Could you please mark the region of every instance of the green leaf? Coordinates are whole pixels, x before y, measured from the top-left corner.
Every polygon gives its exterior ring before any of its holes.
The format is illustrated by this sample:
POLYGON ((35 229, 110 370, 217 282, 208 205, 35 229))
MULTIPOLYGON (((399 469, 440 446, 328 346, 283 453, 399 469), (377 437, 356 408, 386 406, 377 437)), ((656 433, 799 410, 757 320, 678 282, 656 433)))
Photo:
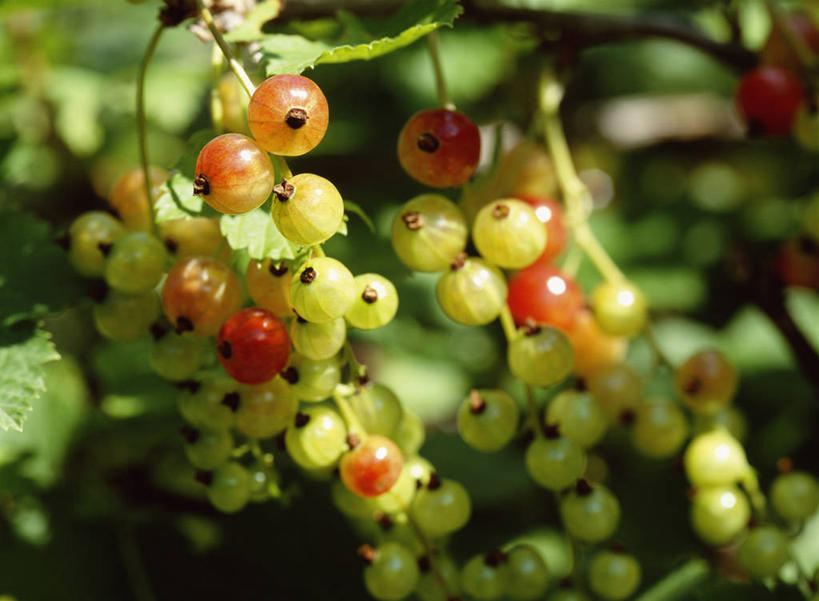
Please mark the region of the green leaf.
POLYGON ((241 215, 222 215, 220 222, 220 229, 233 250, 246 249, 251 258, 259 260, 269 257, 274 260, 294 259, 300 246, 287 240, 278 230, 270 214, 262 209, 257 209, 241 215))
POLYGON ((242 24, 230 31, 229 39, 242 40, 248 40, 257 39, 263 36, 262 27, 265 23, 278 17, 284 3, 280 0, 267 0, 256 5, 246 17, 242 24))
POLYGON ((351 201, 344 201, 344 208, 346 212, 352 213, 360 217, 371 233, 375 233, 375 227, 372 220, 363 209, 360 205, 351 201))
POLYGON ((173 168, 186 177, 195 177, 195 169, 198 156, 204 146, 210 141, 218 135, 212 129, 204 129, 195 132, 189 138, 185 147, 188 151, 179 158, 173 168))
POLYGON ((155 218, 157 223, 198 215, 202 212, 205 204, 199 196, 193 195, 193 181, 179 173, 175 173, 160 187, 160 194, 155 203, 155 218))
POLYGON ((19 321, 41 316, 61 309, 73 303, 84 292, 82 283, 68 263, 67 254, 53 242, 49 225, 30 214, 9 211, 0 213, 0 312, 0 327, 9 326, 19 321))
POLYGON ((413 0, 404 4, 394 16, 386 19, 365 21, 340 10, 337 16, 342 25, 338 37, 327 39, 309 39, 300 35, 277 33, 255 38, 234 34, 227 36, 234 41, 260 41, 267 74, 288 73, 300 73, 319 64, 348 62, 356 60, 369 60, 389 53, 404 47, 442 26, 450 27, 463 9, 453 0, 413 0))
POLYGON ((0 346, 0 427, 7 432, 10 428, 22 432, 22 427, 32 403, 45 389, 44 364, 60 358, 47 332, 35 330, 29 338, 23 341, 0 346))

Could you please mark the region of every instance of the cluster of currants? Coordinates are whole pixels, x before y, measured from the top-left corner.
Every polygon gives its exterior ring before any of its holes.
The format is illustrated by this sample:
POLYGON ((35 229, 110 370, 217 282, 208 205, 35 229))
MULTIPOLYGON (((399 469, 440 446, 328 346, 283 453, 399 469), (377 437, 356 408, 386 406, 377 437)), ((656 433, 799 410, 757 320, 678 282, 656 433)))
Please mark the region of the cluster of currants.
POLYGON ((779 23, 775 23, 760 55, 762 64, 744 74, 737 89, 736 99, 739 110, 752 134, 771 136, 783 136, 791 133, 799 144, 810 150, 819 150, 819 117, 817 113, 817 99, 811 95, 812 86, 806 84, 807 65, 819 54, 819 30, 808 14, 791 13, 779 23))

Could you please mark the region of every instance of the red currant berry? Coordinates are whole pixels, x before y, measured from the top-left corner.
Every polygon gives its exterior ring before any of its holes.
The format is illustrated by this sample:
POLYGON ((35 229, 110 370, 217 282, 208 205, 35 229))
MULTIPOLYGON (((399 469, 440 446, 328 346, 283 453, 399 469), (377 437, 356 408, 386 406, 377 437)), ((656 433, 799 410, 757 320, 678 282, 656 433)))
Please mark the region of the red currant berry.
POLYGON ((516 324, 521 325, 532 319, 536 323, 552 325, 565 330, 570 329, 583 305, 583 295, 581 290, 572 279, 564 275, 554 266, 544 263, 536 263, 512 275, 508 283, 509 290, 507 302, 516 324))
POLYGON ((548 262, 553 260, 561 254, 565 247, 568 238, 563 208, 558 202, 548 197, 518 195, 517 197, 532 206, 538 219, 544 224, 547 234, 547 242, 544 250, 536 262, 548 262))
POLYGON ((378 435, 370 435, 361 443, 343 456, 340 463, 340 473, 342 481, 351 492, 363 497, 373 497, 383 494, 392 488, 400 476, 403 465, 403 456, 400 450, 394 442, 388 438, 378 435))
POLYGON ((273 190, 275 171, 268 155, 249 137, 239 134, 232 133, 218 136, 206 144, 200 152, 196 164, 194 184, 194 194, 202 196, 207 203, 217 211, 228 214, 241 214, 256 208, 265 202, 273 190))
POLYGON ((322 90, 311 80, 300 75, 282 74, 268 78, 255 90, 248 107, 248 123, 253 136, 261 147, 274 154, 288 156, 295 156, 307 153, 320 143, 327 129, 329 120, 328 104, 322 90))
POLYGON ((286 327, 283 321, 267 310, 256 308, 246 308, 232 315, 221 327, 217 341, 217 349, 220 361, 227 372, 234 379, 245 384, 260 384, 271 379, 282 370, 287 363, 290 355, 290 342, 286 327))
POLYGON ((478 128, 470 119, 461 113, 445 109, 429 109, 415 114, 405 125, 400 134, 398 142, 398 158, 405 171, 413 178, 426 185, 442 188, 459 186, 468 180, 477 167, 480 153, 480 137, 478 128))
POLYGON ((621 362, 626 353, 627 343, 625 338, 611 335, 602 331, 591 311, 585 308, 579 311, 575 321, 568 333, 575 355, 574 372, 583 377, 587 377, 603 368, 621 362))
POLYGON ((737 105, 751 132, 758 132, 773 136, 787 135, 790 131, 796 114, 805 97, 803 85, 797 76, 789 70, 781 67, 766 67, 762 66, 752 70, 745 74, 741 81, 736 94, 737 105))

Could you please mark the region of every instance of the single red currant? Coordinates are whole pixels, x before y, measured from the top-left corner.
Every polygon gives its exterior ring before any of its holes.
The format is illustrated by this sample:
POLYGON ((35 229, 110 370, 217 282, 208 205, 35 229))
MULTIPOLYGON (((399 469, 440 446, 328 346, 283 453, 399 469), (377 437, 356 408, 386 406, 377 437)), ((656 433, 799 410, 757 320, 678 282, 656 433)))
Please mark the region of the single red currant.
POLYGON ((217 211, 228 214, 241 214, 256 208, 265 202, 273 190, 275 171, 268 155, 250 138, 244 135, 231 133, 218 136, 206 144, 200 152, 196 164, 194 184, 194 194, 202 196, 207 203, 217 211))
POLYGON ((583 306, 582 291, 572 279, 564 275, 554 266, 543 263, 535 263, 513 275, 509 280, 508 285, 509 290, 507 302, 516 323, 522 326, 528 319, 538 323, 551 325, 566 330, 570 330, 583 306))
MULTIPOLYGON (((391 489, 400 476, 403 465, 403 456, 400 450, 394 442, 388 438, 377 435, 369 435, 366 439, 343 456, 340 463, 340 474, 342 480, 349 490, 358 495, 365 497, 374 497, 384 493, 391 489)), ((355 436, 350 436, 347 440, 352 443, 356 443, 355 436)))
POLYGON ((578 313, 574 323, 568 331, 568 335, 575 353, 574 372, 578 375, 586 377, 605 367, 621 362, 626 352, 627 342, 625 338, 613 336, 602 331, 590 309, 582 308, 578 313))
POLYGON ((441 108, 422 111, 410 118, 400 133, 398 143, 398 158, 405 171, 413 178, 424 184, 438 188, 456 187, 466 182, 476 169, 480 154, 480 135, 477 126, 467 117, 459 112, 441 108))
POLYGON ((740 82, 736 95, 737 104, 752 133, 757 132, 773 136, 787 135, 791 130, 794 119, 799 108, 805 99, 804 87, 796 74, 786 68, 762 66, 754 69, 746 73, 740 82))
POLYGON ((285 324, 277 317, 268 311, 257 308, 246 308, 231 316, 221 327, 217 341, 217 349, 220 361, 229 375, 237 381, 247 384, 258 384, 268 381, 281 371, 287 363, 290 355, 290 342, 285 324))
POLYGON ((543 223, 547 233, 546 245, 537 262, 548 262, 553 260, 563 252, 568 236, 563 208, 558 202, 548 197, 521 195, 516 197, 532 206, 538 219, 543 223))
POLYGON ((322 91, 313 81, 300 75, 280 74, 267 79, 255 90, 248 107, 248 123, 253 136, 261 147, 274 154, 286 156, 295 156, 307 153, 320 143, 327 129, 329 120, 328 104, 322 91))

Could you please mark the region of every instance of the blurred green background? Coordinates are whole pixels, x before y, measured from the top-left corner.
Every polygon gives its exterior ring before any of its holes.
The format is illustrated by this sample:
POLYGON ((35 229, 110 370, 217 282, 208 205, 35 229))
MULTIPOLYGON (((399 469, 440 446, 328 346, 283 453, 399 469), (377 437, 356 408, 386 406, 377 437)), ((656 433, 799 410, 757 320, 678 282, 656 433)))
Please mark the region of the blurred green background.
MULTIPOLYGON (((254 505, 235 516, 218 515, 204 500, 183 457, 175 401, 178 391, 152 373, 147 360, 148 343, 106 344, 94 333, 84 283, 72 277, 61 251, 49 241, 82 211, 101 208, 113 179, 138 164, 134 107, 135 75, 158 9, 157 2, 9 0, 0 4, 0 296, 9 315, 30 299, 48 298, 48 310, 27 307, 28 315, 42 316, 64 359, 46 366, 47 392, 38 399, 22 433, 0 432, 0 592, 21 601, 131 599, 366 599, 354 550, 362 539, 332 506, 326 483, 308 481, 283 459, 282 479, 287 501, 254 505), (13 296, 21 281, 28 296, 13 296)), ((819 472, 818 402, 773 324, 730 283, 726 258, 738 247, 760 262, 800 229, 802 206, 819 188, 819 155, 803 151, 789 140, 743 140, 732 106, 732 94, 739 74, 700 52, 675 42, 653 39, 598 45, 579 54, 569 84, 563 115, 578 166, 597 193, 592 226, 611 255, 646 293, 656 317, 656 338, 674 363, 707 343, 722 347, 743 373, 737 404, 750 422, 746 448, 765 485, 783 454, 808 471, 819 472)), ((549 552, 557 576, 570 560, 558 535, 554 500, 529 480, 522 461, 523 444, 489 456, 469 449, 454 433, 454 409, 471 387, 502 385, 519 394, 507 375, 500 327, 469 328, 450 323, 434 302, 434 277, 411 273, 396 260, 389 244, 389 227, 399 205, 424 189, 402 173, 394 154, 396 135, 411 113, 437 103, 426 45, 422 42, 373 61, 320 66, 307 74, 321 85, 332 107, 327 137, 314 152, 290 161, 293 172, 311 171, 326 177, 374 219, 375 234, 353 215, 347 237, 336 236, 325 248, 356 272, 377 271, 394 280, 402 300, 398 318, 384 329, 354 337, 361 360, 425 419, 429 432, 422 453, 444 474, 462 481, 474 498, 472 525, 452 538, 452 552, 458 560, 521 536, 534 538, 549 552)), ((507 141, 529 130, 541 60, 527 30, 515 26, 465 20, 440 33, 443 65, 453 101, 491 134, 500 122, 507 141)), ((676 463, 641 460, 616 430, 599 449, 625 513, 617 538, 643 560, 644 582, 652 583, 689 556, 704 551, 688 527, 685 479, 676 463)), ((170 168, 187 150, 191 133, 209 126, 210 48, 181 27, 166 32, 148 74, 147 107, 151 161, 170 168)), ((628 17, 655 15, 683 20, 724 41, 729 34, 723 2, 546 0, 521 4, 561 11, 609 12, 628 17)), ((819 345, 819 300, 814 292, 791 290, 786 298, 793 317, 815 345, 819 345)), ((690 594, 695 599, 771 599, 766 588, 712 579, 690 594)), ((739 2, 744 44, 758 48, 770 27, 760 1, 739 2)), ((629 351, 634 365, 645 366, 648 349, 638 341, 629 351)), ((585 262, 578 278, 587 291, 598 278, 585 262)), ((776 599, 799 598, 795 590, 778 588, 776 599)), ((651 385, 658 394, 669 394, 662 377, 651 385)))

